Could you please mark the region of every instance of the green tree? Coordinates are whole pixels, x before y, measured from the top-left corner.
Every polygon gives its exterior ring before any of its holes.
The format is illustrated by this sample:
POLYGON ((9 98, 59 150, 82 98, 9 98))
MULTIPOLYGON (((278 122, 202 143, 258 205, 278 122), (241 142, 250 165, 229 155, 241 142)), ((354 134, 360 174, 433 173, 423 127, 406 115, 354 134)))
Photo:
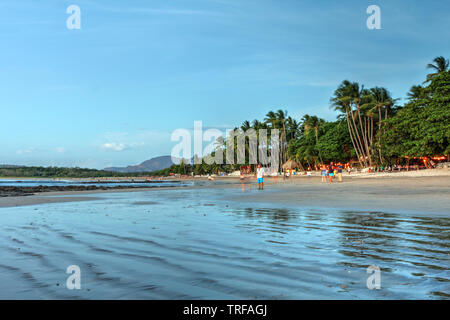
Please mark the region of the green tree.
POLYGON ((428 82, 432 81, 433 78, 448 71, 449 67, 449 60, 444 58, 443 56, 438 56, 440 57, 437 57, 433 60, 434 64, 432 63, 428 64, 426 68, 434 70, 435 72, 428 74, 425 83, 428 82))
POLYGON ((351 82, 347 80, 344 80, 335 91, 333 96, 330 101, 333 109, 340 112, 345 115, 348 129, 352 144, 361 166, 367 166, 371 160, 370 150, 365 133, 366 132, 361 119, 361 110, 360 105, 364 97, 368 95, 364 88, 359 86, 358 82, 351 82))
POLYGON ((392 159, 397 158, 419 156, 430 156, 438 154, 448 154, 450 151, 449 145, 450 137, 450 73, 446 72, 433 77, 429 86, 424 88, 423 98, 410 100, 404 107, 399 109, 395 116, 385 121, 387 129, 382 140, 386 149, 386 154, 392 159))

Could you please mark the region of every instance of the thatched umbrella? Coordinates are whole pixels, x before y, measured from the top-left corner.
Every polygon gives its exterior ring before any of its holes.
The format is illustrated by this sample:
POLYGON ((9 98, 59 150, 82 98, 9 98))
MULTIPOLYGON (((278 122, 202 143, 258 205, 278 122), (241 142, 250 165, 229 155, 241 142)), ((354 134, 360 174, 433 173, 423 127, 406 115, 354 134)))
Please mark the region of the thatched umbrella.
POLYGON ((298 163, 292 160, 289 160, 283 164, 282 167, 285 170, 290 170, 300 168, 302 168, 301 164, 298 163))

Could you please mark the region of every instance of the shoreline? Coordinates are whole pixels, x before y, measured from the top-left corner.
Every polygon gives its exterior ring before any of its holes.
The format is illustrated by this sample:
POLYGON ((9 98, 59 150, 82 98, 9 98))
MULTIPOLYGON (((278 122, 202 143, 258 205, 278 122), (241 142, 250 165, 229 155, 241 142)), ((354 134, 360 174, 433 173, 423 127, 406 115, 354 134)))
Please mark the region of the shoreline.
MULTIPOLYGON (((142 182, 151 183, 177 182, 188 181, 208 181, 208 176, 178 176, 153 177, 150 181, 146 176, 138 177, 97 177, 83 178, 61 177, 0 177, 0 181, 4 180, 45 181, 72 181, 76 182, 83 181, 87 183, 109 183, 114 180, 119 181, 122 183, 144 183, 142 182)), ((450 176, 450 168, 438 168, 434 169, 427 169, 392 172, 369 172, 361 173, 353 172, 349 175, 347 171, 342 172, 344 177, 372 178, 393 177, 414 177, 443 176, 450 176)), ((219 176, 215 175, 210 175, 215 179, 223 180, 234 179, 240 180, 238 175, 219 176)), ((320 177, 322 171, 318 170, 316 171, 311 171, 313 177, 320 177)), ((307 176, 302 173, 299 173, 291 177, 295 179, 307 176)), ((248 175, 244 175, 248 178, 255 176, 256 178, 256 174, 252 174, 248 175)), ((280 174, 279 178, 283 178, 280 174)))
POLYGON ((256 190, 256 179, 245 178, 245 183, 240 183, 239 177, 228 177, 216 180, 222 181, 226 180, 231 183, 214 184, 214 181, 205 185, 190 186, 117 188, 109 189, 99 188, 94 190, 60 191, 37 193, 29 196, 7 197, 0 197, 0 208, 25 206, 64 202, 92 201, 107 198, 107 194, 122 192, 136 192, 160 190, 192 190, 201 188, 226 189, 231 188, 240 189, 240 192, 224 196, 226 200, 247 203, 255 202, 278 206, 326 207, 352 210, 356 208, 361 210, 384 211, 410 211, 441 215, 450 213, 450 180, 445 176, 427 176, 423 177, 411 176, 378 176, 374 177, 368 176, 344 176, 344 182, 323 183, 319 176, 299 176, 286 180, 280 178, 265 178, 265 189, 262 193, 256 190))

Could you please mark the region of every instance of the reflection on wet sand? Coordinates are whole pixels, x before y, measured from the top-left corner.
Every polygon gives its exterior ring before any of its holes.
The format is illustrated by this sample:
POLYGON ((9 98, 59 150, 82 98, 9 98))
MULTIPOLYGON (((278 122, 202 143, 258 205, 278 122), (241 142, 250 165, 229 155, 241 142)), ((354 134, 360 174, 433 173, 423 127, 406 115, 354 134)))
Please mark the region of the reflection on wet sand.
POLYGON ((0 298, 51 298, 196 299, 200 298, 229 299, 359 299, 388 298, 398 299, 449 298, 450 218, 365 211, 344 211, 283 206, 275 207, 260 203, 243 203, 224 200, 224 194, 257 193, 250 183, 226 189, 164 190, 109 195, 106 199, 88 202, 58 203, 38 206, 2 209, 0 217, 0 281, 3 285, 0 291, 0 298), (66 267, 73 264, 79 265, 83 273, 82 290, 65 289, 66 267), (366 267, 376 265, 381 269, 381 290, 369 290, 366 285, 366 267))
MULTIPOLYGON (((336 249, 340 256, 336 264, 363 270, 371 265, 378 265, 383 272, 394 274, 398 271, 403 274, 406 270, 411 270, 409 276, 445 283, 449 283, 450 243, 450 218, 437 217, 406 217, 402 215, 379 212, 360 212, 342 211, 335 217, 323 212, 310 210, 306 212, 295 210, 268 208, 257 209, 246 208, 236 210, 236 214, 251 220, 257 220, 258 224, 253 222, 239 227, 249 232, 257 232, 264 231, 271 234, 271 238, 266 241, 282 244, 292 244, 279 240, 288 238, 286 234, 304 229, 313 229, 339 233, 336 249), (421 267, 421 272, 417 272, 416 267, 421 267)), ((443 292, 431 290, 428 294, 443 297, 450 297, 450 284, 443 292)), ((315 246, 307 245, 308 248, 318 250, 324 249, 322 245, 315 246)), ((415 281, 409 283, 404 281, 403 285, 414 285, 415 281)), ((302 241, 302 237, 295 240, 302 241)))

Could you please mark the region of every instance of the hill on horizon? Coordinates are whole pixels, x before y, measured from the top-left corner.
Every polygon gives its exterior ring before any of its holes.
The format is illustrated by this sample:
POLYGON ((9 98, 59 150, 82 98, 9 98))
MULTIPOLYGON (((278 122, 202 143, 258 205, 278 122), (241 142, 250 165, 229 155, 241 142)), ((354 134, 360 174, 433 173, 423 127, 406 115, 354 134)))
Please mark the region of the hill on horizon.
POLYGON ((24 166, 16 165, 0 164, 0 168, 15 168, 22 167, 24 166))
POLYGON ((141 163, 137 165, 133 165, 125 167, 111 167, 105 168, 102 170, 108 171, 125 173, 146 172, 151 172, 160 170, 168 168, 174 164, 172 160, 171 156, 161 156, 152 158, 141 163))

